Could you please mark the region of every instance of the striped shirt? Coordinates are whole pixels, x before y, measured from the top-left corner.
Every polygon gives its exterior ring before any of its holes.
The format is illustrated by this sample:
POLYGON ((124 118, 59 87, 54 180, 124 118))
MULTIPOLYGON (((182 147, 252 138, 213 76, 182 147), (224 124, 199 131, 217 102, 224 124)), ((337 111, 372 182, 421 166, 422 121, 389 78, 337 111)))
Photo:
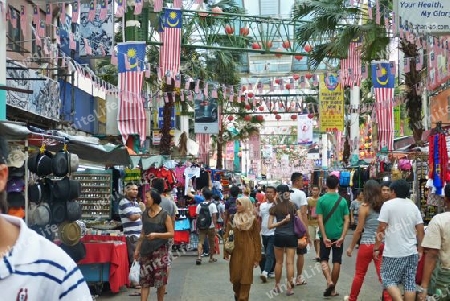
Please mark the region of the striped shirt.
POLYGON ((142 212, 137 201, 131 201, 123 197, 119 204, 119 213, 121 220, 123 228, 124 234, 127 236, 134 236, 132 235, 138 236, 141 234, 142 226, 142 222, 141 218, 137 219, 138 220, 133 221, 129 218, 131 215, 138 214, 142 214, 142 212))
MULTIPOLYGON (((20 227, 20 234, 15 244, 9 252, 0 259, 0 300, 54 301, 58 300, 69 301, 92 301, 89 289, 82 275, 75 262, 59 247, 27 227, 24 221, 18 218, 5 215, 1 215, 0 217, 13 224, 20 227)), ((52 230, 49 226, 48 231, 52 230)))

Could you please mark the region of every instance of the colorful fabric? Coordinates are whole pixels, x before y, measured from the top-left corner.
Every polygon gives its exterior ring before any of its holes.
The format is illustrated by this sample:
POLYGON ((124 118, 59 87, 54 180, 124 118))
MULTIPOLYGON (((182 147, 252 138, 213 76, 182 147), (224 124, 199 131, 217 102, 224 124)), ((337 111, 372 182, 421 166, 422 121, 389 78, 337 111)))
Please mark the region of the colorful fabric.
POLYGON ((143 287, 152 287, 159 288, 167 284, 168 263, 167 257, 169 256, 168 247, 166 243, 157 250, 146 256, 141 256, 139 260, 140 268, 140 279, 139 284, 143 287))
POLYGON ((403 257, 383 257, 382 265, 381 270, 381 275, 382 281, 384 288, 388 288, 392 286, 396 286, 400 283, 403 283, 405 291, 410 292, 416 292, 416 286, 415 279, 417 270, 418 262, 418 254, 414 254, 409 256, 403 257))

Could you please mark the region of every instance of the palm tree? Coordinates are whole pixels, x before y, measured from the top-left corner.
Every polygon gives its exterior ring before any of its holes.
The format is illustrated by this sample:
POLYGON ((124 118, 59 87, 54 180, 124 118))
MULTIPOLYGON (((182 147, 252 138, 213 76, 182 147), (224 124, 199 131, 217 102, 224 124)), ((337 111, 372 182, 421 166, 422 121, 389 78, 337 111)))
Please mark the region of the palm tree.
MULTIPOLYGON (((309 57, 308 63, 312 69, 318 68, 319 64, 331 59, 339 59, 347 57, 347 53, 351 42, 356 39, 361 39, 361 58, 364 63, 387 58, 387 50, 390 40, 389 34, 386 30, 385 26, 377 25, 374 20, 368 20, 367 8, 361 7, 349 7, 346 0, 310 0, 306 1, 300 1, 295 5, 293 18, 310 20, 301 23, 296 32, 296 38, 299 43, 304 45, 312 41, 314 42, 314 47, 309 57)), ((407 90, 406 106, 414 139, 420 141, 423 129, 422 123, 417 121, 422 119, 421 99, 417 94, 415 87, 420 81, 420 76, 415 70, 414 58, 411 65, 411 72, 405 75, 405 83, 407 90)), ((402 39, 400 46, 406 57, 416 57, 418 54, 416 46, 402 39)), ((386 7, 390 10, 392 5, 389 1, 384 0, 380 1, 381 7, 386 7)), ((349 146, 345 144, 345 150, 350 150, 349 146)), ((371 86, 370 80, 366 83, 371 86)))

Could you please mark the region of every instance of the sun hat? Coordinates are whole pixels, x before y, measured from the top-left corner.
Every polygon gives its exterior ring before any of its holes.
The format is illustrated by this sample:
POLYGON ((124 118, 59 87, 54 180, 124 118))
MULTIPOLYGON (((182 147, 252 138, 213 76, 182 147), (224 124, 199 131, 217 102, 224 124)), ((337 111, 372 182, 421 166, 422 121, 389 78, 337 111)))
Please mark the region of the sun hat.
POLYGON ((51 217, 51 212, 48 204, 43 202, 42 202, 33 210, 31 214, 33 223, 36 225, 40 226, 44 226, 50 223, 51 217))
POLYGON ((74 222, 65 222, 61 224, 60 224, 58 228, 58 231, 59 237, 62 243, 68 246, 73 246, 77 244, 80 240, 81 238, 81 228, 78 223, 74 222))

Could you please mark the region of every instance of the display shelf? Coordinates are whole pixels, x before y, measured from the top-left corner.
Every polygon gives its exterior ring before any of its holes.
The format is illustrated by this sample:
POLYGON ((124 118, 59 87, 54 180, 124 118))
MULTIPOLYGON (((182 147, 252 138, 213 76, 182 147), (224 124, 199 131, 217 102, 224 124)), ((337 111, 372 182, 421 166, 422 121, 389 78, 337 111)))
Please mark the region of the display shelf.
POLYGON ((97 219, 102 218, 107 219, 111 219, 112 215, 112 170, 84 170, 86 171, 74 173, 71 178, 80 182, 82 191, 80 196, 77 200, 82 206, 82 219, 97 219))

